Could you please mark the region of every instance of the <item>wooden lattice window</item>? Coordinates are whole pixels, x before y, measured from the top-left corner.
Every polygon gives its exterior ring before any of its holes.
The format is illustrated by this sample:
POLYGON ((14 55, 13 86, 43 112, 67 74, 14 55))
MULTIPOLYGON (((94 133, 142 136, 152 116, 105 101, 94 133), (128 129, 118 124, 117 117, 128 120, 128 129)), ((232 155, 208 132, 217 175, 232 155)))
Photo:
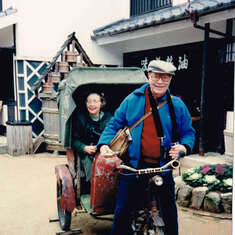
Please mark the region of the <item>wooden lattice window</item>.
POLYGON ((130 16, 135 16, 143 14, 149 12, 153 11, 167 7, 173 6, 172 5, 172 0, 131 0, 130 9, 130 16))

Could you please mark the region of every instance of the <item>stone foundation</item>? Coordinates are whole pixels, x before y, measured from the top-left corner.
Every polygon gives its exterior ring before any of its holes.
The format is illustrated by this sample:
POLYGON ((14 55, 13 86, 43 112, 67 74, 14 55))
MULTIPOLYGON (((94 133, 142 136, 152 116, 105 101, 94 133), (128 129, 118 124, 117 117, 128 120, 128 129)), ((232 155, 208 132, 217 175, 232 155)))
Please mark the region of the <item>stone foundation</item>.
POLYGON ((202 210, 215 213, 227 213, 231 214, 232 212, 232 192, 227 193, 215 192, 210 192, 207 187, 198 187, 194 188, 188 185, 182 180, 181 176, 179 176, 175 178, 175 185, 176 199, 177 203, 179 206, 188 207, 193 209, 202 210))

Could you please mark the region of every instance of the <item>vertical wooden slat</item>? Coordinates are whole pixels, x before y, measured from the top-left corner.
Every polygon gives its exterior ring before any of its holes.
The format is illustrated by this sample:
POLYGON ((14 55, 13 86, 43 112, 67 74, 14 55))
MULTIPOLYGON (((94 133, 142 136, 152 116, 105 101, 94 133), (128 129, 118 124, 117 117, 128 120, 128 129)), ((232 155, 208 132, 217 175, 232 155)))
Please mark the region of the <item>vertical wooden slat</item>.
POLYGON ((18 122, 12 123, 14 122, 7 124, 7 137, 8 149, 8 153, 13 156, 15 156, 27 154, 31 154, 33 150, 32 135, 32 128, 31 124, 23 124, 18 122))
POLYGON ((139 15, 152 11, 157 10, 162 8, 167 7, 172 5, 172 0, 131 0, 130 12, 130 16, 135 16, 139 15))
POLYGON ((133 14, 133 0, 131 0, 130 3, 130 16, 134 15, 133 14))
MULTIPOLYGON (((141 8, 141 3, 137 1, 136 2, 136 8, 137 6, 136 11, 136 15, 138 15, 141 9, 140 6, 141 8)), ((141 1, 142 0, 140 0, 140 1, 141 1)))
POLYGON ((147 11, 150 11, 151 9, 151 0, 148 0, 147 3, 147 11))

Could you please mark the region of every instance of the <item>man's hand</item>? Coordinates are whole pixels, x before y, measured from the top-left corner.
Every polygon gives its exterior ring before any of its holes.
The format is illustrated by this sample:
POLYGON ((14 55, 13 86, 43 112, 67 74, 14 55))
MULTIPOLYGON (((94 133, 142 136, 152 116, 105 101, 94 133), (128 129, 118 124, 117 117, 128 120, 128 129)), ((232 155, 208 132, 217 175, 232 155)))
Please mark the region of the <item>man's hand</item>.
POLYGON ((180 144, 175 144, 177 145, 173 145, 170 150, 169 153, 169 154, 172 158, 176 158, 177 157, 179 152, 182 151, 186 153, 187 150, 186 150, 185 146, 180 144))
POLYGON ((102 145, 100 148, 100 153, 103 155, 105 155, 105 153, 112 153, 113 152, 109 147, 108 145, 102 145))
POLYGON ((111 157, 116 154, 110 149, 108 145, 102 145, 100 148, 100 152, 102 156, 106 157, 110 157, 111 155, 111 157))
POLYGON ((84 152, 89 153, 87 154, 91 155, 95 153, 97 149, 96 146, 91 146, 93 145, 89 146, 85 146, 84 148, 84 152))

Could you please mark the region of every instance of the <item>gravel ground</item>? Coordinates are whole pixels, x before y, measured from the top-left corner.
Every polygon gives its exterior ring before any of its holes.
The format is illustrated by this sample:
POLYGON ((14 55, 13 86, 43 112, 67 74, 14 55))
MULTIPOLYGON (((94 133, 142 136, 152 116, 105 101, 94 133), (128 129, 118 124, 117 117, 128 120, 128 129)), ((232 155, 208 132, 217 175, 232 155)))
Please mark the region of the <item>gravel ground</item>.
MULTIPOLYGON (((54 171, 55 165, 66 163, 66 158, 62 155, 57 155, 46 153, 30 155, 25 156, 13 157, 6 154, 0 156, 0 180, 1 184, 0 191, 0 235, 54 235, 58 232, 61 231, 58 222, 53 223, 49 223, 49 218, 57 218, 56 197, 56 181, 54 171)), ((198 215, 195 211, 185 210, 179 207, 179 213, 180 235, 232 235, 232 219, 219 219, 212 216, 198 215)), ((96 219, 86 213, 82 213, 77 216, 72 218, 72 222, 71 229, 80 228, 85 235, 108 235, 111 228, 112 220, 112 215, 101 217, 104 219, 96 219)))

